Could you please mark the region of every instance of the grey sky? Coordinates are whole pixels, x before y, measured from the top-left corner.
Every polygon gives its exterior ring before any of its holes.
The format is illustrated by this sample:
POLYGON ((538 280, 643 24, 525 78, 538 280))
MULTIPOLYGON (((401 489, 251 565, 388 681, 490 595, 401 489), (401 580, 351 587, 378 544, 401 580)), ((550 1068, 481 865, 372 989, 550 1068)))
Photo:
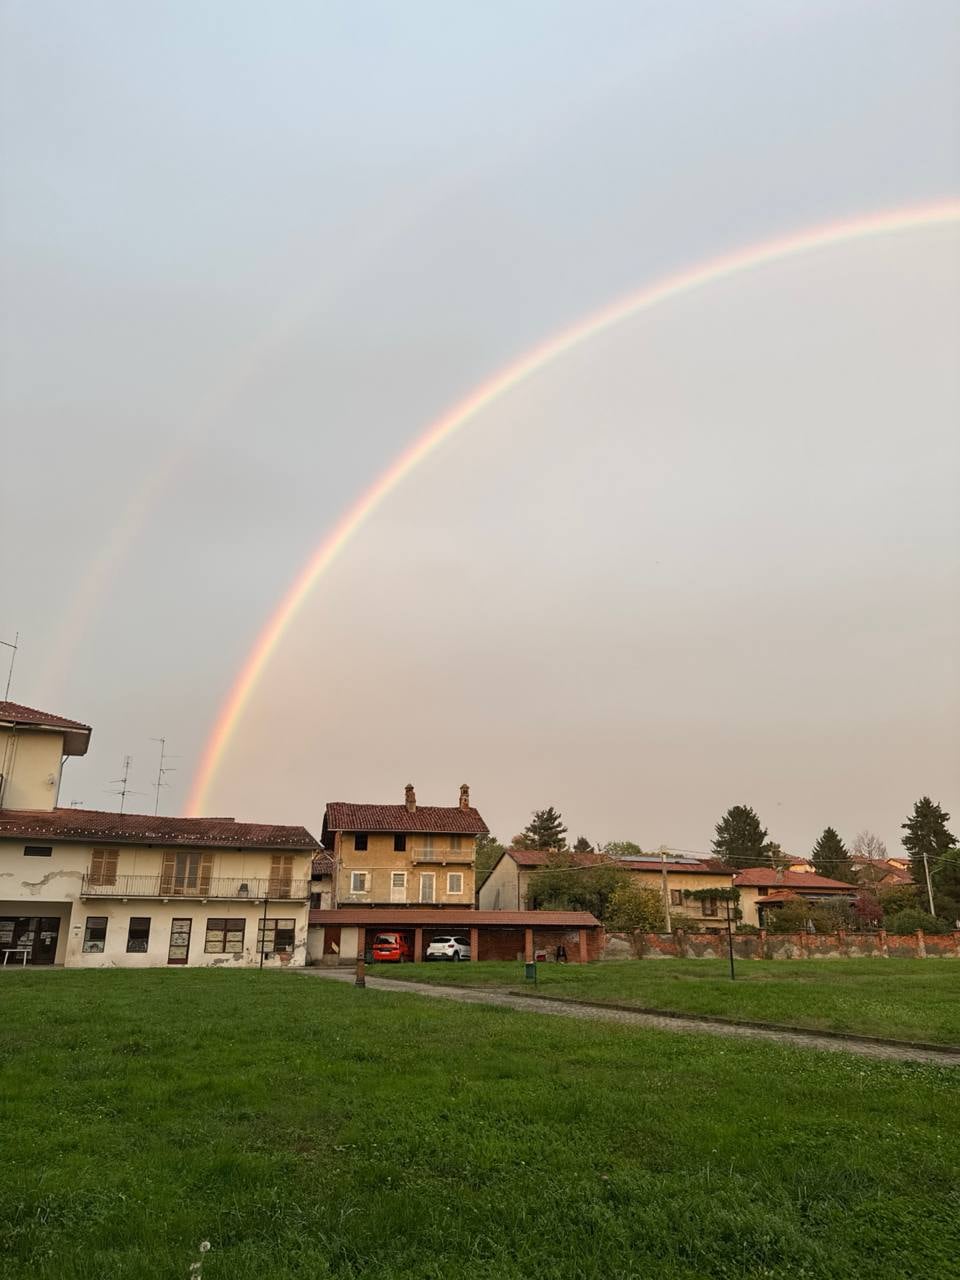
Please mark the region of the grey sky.
MULTIPOLYGON (((956 7, 945 3, 566 5, 59 4, 2 5, 3 584, 0 633, 23 632, 14 696, 95 724, 91 756, 71 764, 62 799, 102 806, 124 750, 133 754, 136 786, 149 790, 155 734, 181 755, 163 806, 175 812, 219 704, 264 620, 323 533, 420 428, 506 361, 593 308, 679 266, 798 227, 957 192, 956 7)), ((783 845, 804 853, 824 825, 875 828, 892 844, 909 803, 926 790, 957 811, 959 766, 957 235, 927 230, 785 263, 660 309, 585 347, 509 397, 436 455, 378 513, 324 581, 270 667, 212 793, 216 810, 318 825, 324 799, 397 799, 406 780, 435 802, 466 780, 497 833, 508 838, 534 805, 556 803, 577 833, 703 847, 728 804, 752 802, 783 845)))

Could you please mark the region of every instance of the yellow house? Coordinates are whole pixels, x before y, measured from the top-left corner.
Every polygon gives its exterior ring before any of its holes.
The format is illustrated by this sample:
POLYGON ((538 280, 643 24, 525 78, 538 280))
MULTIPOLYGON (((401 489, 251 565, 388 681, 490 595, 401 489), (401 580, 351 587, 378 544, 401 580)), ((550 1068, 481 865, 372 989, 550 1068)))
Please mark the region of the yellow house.
POLYGON ((0 703, 0 733, 5 767, 0 826, 0 964, 135 967, 162 965, 249 965, 305 962, 311 862, 319 844, 303 827, 245 823, 226 818, 180 818, 57 807, 60 767, 65 757, 85 753, 91 734, 89 726, 10 703, 0 703))
MULTIPOLYGON (((626 858, 611 860, 596 854, 586 854, 582 856, 583 865, 611 865, 663 893, 664 870, 672 927, 681 925, 689 929, 720 928, 725 918, 723 904, 717 899, 699 900, 685 898, 685 890, 728 889, 732 886, 733 871, 720 865, 702 861, 668 861, 663 864, 659 858, 626 858)), ((552 854, 547 850, 510 850, 502 855, 480 888, 478 900, 479 909, 513 911, 537 908, 531 890, 531 878, 548 866, 552 854)))
POLYGON ((331 802, 327 806, 322 831, 323 847, 334 855, 334 907, 420 906, 474 908, 476 838, 489 830, 477 810, 470 805, 469 788, 463 784, 456 807, 418 806, 413 785, 406 786, 404 804, 384 805, 331 802))

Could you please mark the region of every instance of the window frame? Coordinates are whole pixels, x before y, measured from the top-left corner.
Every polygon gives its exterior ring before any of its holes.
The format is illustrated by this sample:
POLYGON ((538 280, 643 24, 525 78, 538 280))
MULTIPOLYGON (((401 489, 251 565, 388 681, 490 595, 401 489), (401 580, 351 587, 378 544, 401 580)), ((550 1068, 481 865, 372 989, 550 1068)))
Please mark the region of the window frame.
POLYGON ((369 832, 355 832, 353 837, 354 841, 354 852, 367 852, 368 848, 369 832))
POLYGON ((244 950, 246 920, 242 917, 208 917, 205 922, 204 947, 204 954, 242 955, 244 950), (239 934, 239 946, 236 938, 230 939, 229 934, 239 934))
POLYGON ((394 833, 394 852, 401 853, 405 853, 407 850, 406 842, 407 838, 406 833, 394 833))
POLYGON ((23 856, 36 857, 52 857, 53 850, 53 846, 48 846, 29 844, 25 844, 23 851, 23 856))
POLYGON ((82 947, 82 952, 86 954, 104 954, 105 948, 109 918, 104 916, 85 916, 84 931, 82 947), (98 938, 91 936, 94 929, 102 932, 102 936, 98 938))
POLYGON ((436 893, 436 874, 434 871, 420 872, 419 889, 419 897, 418 899, 420 904, 431 905, 435 904, 437 900, 436 893), (424 897, 424 883, 429 880, 431 883, 431 897, 424 897))
POLYGON ((92 848, 91 853, 91 858, 87 881, 88 885, 95 887, 117 886, 118 850, 109 848, 92 848))
POLYGON ((669 889, 670 899, 670 905, 679 907, 683 905, 682 891, 678 889, 669 889))
POLYGON ((350 870, 350 895, 368 894, 370 892, 371 872, 364 870, 350 870), (359 888, 355 886, 357 877, 363 877, 363 886, 359 888))
POLYGON ((255 954, 269 956, 282 952, 286 954, 292 954, 296 945, 296 917, 269 917, 265 920, 261 917, 258 921, 257 937, 255 954), (289 935, 289 945, 277 945, 277 935, 282 932, 289 935), (263 944, 267 940, 266 948, 263 944))
POLYGON ((464 875, 462 871, 451 871, 447 873, 447 892, 448 896, 461 896, 465 893, 464 882, 464 875), (453 889, 451 882, 455 879, 459 881, 459 888, 453 889))
POLYGON ((719 900, 716 898, 705 898, 701 900, 701 915, 708 918, 718 918, 720 913, 719 910, 719 900))
POLYGON ((144 954, 148 953, 151 928, 151 917, 135 917, 131 916, 128 921, 126 953, 131 954, 144 954), (135 922, 147 925, 142 939, 144 946, 131 946, 132 942, 142 940, 133 937, 133 927, 135 922))

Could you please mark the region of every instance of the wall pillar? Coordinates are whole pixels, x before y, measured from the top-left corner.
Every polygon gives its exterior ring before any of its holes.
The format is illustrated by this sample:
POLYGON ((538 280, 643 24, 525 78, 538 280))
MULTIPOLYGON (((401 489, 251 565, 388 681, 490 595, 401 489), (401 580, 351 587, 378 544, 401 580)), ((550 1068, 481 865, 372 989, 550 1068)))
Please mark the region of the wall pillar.
POLYGON ((524 948, 525 962, 532 963, 534 959, 534 953, 533 930, 531 926, 524 929, 524 948))
POLYGON ((366 943, 366 931, 365 927, 358 927, 357 934, 357 957, 359 961, 365 959, 366 943))
POLYGON ((926 958, 926 951, 924 934, 922 929, 917 929, 917 944, 918 956, 921 958, 926 958))
POLYGON ((479 960, 479 928, 476 926, 470 926, 470 936, 471 958, 474 962, 479 960))
POLYGON ((579 927, 578 932, 579 962, 582 964, 588 963, 589 958, 588 949, 587 930, 583 927, 579 927))
POLYGON ((878 931, 878 936, 881 956, 885 958, 889 958, 889 955, 886 930, 882 929, 878 931))
POLYGON ((414 929, 414 956, 413 958, 415 963, 420 963, 423 958, 423 930, 421 926, 414 929))
POLYGON ((767 932, 762 927, 759 931, 759 943, 757 953, 757 959, 767 959, 767 932))

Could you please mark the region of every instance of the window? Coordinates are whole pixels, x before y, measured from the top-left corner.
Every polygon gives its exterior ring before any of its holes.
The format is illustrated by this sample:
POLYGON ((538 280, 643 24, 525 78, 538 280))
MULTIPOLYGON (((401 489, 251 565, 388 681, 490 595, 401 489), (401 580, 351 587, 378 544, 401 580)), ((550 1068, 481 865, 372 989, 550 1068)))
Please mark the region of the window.
POLYGON ((394 852, 406 852, 406 835, 402 833, 396 833, 394 836, 394 852))
POLYGON ((769 892, 769 888, 766 886, 761 886, 757 888, 757 892, 758 896, 767 896, 769 892))
POLYGON ((451 895, 458 895, 463 893, 463 874, 460 872, 450 872, 447 877, 447 892, 451 895))
POLYGON ((289 898, 292 894, 292 880, 294 859, 292 855, 282 855, 276 854, 271 857, 270 874, 268 888, 268 893, 271 898, 289 898))
POLYGON ((163 858, 160 889, 161 895, 178 896, 202 896, 210 891, 213 862, 213 854, 187 853, 166 853, 163 858))
POLYGON ((368 833, 354 833, 354 848, 356 852, 367 851, 368 847, 368 833))
POLYGON ((26 845, 24 848, 24 856, 45 857, 52 857, 52 846, 26 845))
POLYGON ((86 953, 100 953, 104 952, 107 927, 107 917, 86 917, 84 937, 82 950, 86 953))
POLYGON ((462 838, 458 835, 452 835, 448 838, 450 842, 449 846, 451 851, 460 851, 462 843, 462 838))
POLYGON ((682 892, 679 890, 670 890, 670 902, 671 906, 682 906, 682 892))
POLYGON ((91 856, 91 864, 88 879, 89 884, 95 886, 107 886, 116 884, 118 855, 116 850, 93 849, 91 856))
POLYGON ((351 894, 362 894, 368 892, 369 873, 365 871, 353 871, 351 874, 351 894))
POLYGON ((420 877, 420 903, 431 903, 435 902, 435 873, 431 872, 427 873, 422 873, 420 877))
POLYGON ((717 898, 706 898, 702 900, 702 915, 708 917, 715 917, 719 914, 717 898))
POLYGON ((245 921, 241 918, 236 919, 226 918, 207 918, 204 953, 213 954, 234 954, 241 953, 243 949, 245 921))
POLYGON ((394 903, 402 903, 406 901, 406 872, 391 872, 391 889, 390 900, 394 903))
POLYGON ((146 917, 130 917, 126 949, 127 953, 145 953, 148 949, 151 919, 146 917))
POLYGON ((295 944, 295 918, 272 919, 260 920, 258 926, 257 954, 264 952, 268 955, 277 952, 292 952, 295 944))

